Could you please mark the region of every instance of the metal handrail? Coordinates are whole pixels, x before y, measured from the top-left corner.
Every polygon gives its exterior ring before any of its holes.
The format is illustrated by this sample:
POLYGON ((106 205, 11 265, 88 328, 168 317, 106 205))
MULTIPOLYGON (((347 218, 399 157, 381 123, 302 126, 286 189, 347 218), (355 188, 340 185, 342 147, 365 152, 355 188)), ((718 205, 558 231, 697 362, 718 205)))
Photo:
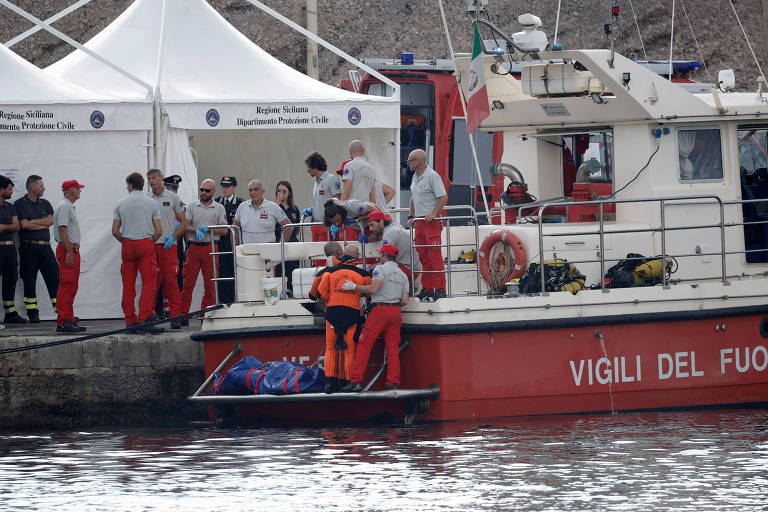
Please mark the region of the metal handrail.
MULTIPOLYGON (((445 220, 447 224, 446 237, 446 244, 434 245, 414 245, 414 227, 417 222, 426 222, 425 217, 417 217, 412 220, 409 227, 410 240, 411 244, 411 267, 413 270, 415 264, 414 255, 416 249, 434 247, 447 248, 447 264, 445 270, 424 270, 422 261, 422 268, 421 273, 442 273, 446 274, 446 296, 450 297, 452 288, 452 262, 450 252, 451 245, 450 236, 450 220, 468 220, 473 223, 475 239, 474 244, 471 243, 461 244, 463 246, 474 246, 476 251, 475 261, 477 286, 477 293, 480 294, 481 288, 479 263, 479 226, 477 216, 455 216, 437 217, 432 222, 440 222, 445 220)), ((414 284, 415 276, 411 283, 411 295, 415 292, 414 284)), ((456 272, 470 272, 473 270, 467 269, 460 269, 456 272)), ((469 209, 473 209, 470 205, 469 209)))
MULTIPOLYGON (((583 201, 579 201, 579 205, 597 205, 599 212, 599 232, 600 240, 599 249, 601 269, 601 288, 605 293, 605 281, 602 277, 604 274, 605 261, 604 238, 605 234, 604 225, 604 213, 603 206, 607 204, 630 203, 659 203, 660 209, 660 227, 662 252, 661 256, 662 262, 666 262, 666 241, 665 208, 669 201, 683 201, 679 203, 669 203, 669 205, 679 205, 706 204, 691 202, 697 200, 711 200, 719 203, 720 221, 717 225, 720 229, 721 245, 720 249, 722 273, 721 278, 724 285, 728 285, 726 268, 724 206, 722 199, 715 195, 697 195, 695 196, 674 196, 659 198, 616 199, 583 201)), ((543 230, 543 212, 548 208, 573 204, 572 202, 546 202, 539 206, 538 231, 540 278, 541 293, 546 296, 545 276, 543 230)), ((662 287, 668 288, 666 272, 662 272, 662 287)))
POLYGON ((231 251, 218 251, 216 246, 213 233, 211 233, 211 250, 210 254, 213 262, 213 276, 211 280, 214 284, 215 304, 219 304, 219 293, 217 283, 219 281, 233 281, 233 299, 237 303, 237 282, 236 278, 237 268, 236 243, 234 243, 242 237, 240 226, 227 224, 225 225, 214 225, 208 226, 209 230, 227 228, 230 239, 231 251), (218 277, 218 268, 216 264, 216 257, 219 255, 226 255, 231 254, 233 258, 233 277, 218 277))

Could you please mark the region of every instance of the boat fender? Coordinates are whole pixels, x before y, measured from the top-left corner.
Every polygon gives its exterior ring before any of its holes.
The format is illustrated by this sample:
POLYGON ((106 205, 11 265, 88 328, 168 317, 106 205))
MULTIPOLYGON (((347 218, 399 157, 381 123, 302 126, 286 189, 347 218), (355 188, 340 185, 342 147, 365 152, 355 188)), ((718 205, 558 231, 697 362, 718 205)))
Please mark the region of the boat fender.
POLYGON ((759 325, 759 331, 762 337, 768 339, 768 317, 764 317, 761 321, 759 325))
POLYGON ((490 264, 489 257, 491 249, 494 245, 500 242, 506 244, 512 249, 514 256, 514 267, 507 280, 518 278, 524 274, 526 269, 527 257, 525 249, 521 241, 510 230, 498 230, 491 233, 483 242, 479 250, 479 265, 481 273, 486 283, 491 284, 490 277, 490 264))

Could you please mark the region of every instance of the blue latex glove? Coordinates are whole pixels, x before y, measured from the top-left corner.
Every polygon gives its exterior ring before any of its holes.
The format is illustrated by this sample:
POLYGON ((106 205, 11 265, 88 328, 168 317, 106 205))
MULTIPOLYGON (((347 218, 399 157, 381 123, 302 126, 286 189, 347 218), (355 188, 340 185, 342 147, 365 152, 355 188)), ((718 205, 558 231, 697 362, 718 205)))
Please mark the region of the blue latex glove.
POLYGON ((170 249, 176 242, 176 238, 170 235, 167 235, 165 238, 164 249, 170 249))
POLYGON ((175 223, 174 228, 174 232, 180 225, 180 221, 177 220, 175 223))
POLYGON ((330 228, 331 237, 334 238, 336 238, 337 234, 338 233, 340 229, 339 227, 335 225, 331 225, 330 228))
POLYGON ((357 222, 355 218, 349 217, 347 217, 344 222, 344 224, 349 226, 350 225, 354 224, 357 222))
POLYGON ((199 227, 196 231, 196 236, 198 240, 204 240, 205 232, 206 234, 209 230, 208 226, 204 225, 199 227))
POLYGON ((369 241, 368 235, 367 235, 363 233, 358 236, 358 242, 361 243, 368 243, 369 241))
POLYGON ((313 211, 312 208, 306 208, 302 210, 302 215, 306 217, 307 216, 311 216, 313 211))

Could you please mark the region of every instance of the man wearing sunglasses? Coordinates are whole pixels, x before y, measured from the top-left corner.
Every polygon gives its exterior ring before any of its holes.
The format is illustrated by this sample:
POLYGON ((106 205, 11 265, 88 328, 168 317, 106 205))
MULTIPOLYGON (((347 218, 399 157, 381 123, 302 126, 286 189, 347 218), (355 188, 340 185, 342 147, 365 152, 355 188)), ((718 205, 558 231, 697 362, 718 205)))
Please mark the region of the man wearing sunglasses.
MULTIPOLYGON (((187 206, 186 214, 188 221, 186 231, 189 247, 183 269, 183 275, 184 285, 182 293, 182 307, 184 314, 189 312, 196 281, 201 270, 203 275, 204 293, 201 303, 201 310, 214 304, 215 298, 213 276, 213 263, 211 255, 211 240, 216 241, 227 232, 227 228, 209 229, 209 225, 227 225, 226 211, 223 205, 212 200, 216 189, 214 181, 206 178, 201 184, 199 190, 199 200, 193 201, 187 206)), ((188 325, 188 320, 184 320, 181 325, 188 325)))

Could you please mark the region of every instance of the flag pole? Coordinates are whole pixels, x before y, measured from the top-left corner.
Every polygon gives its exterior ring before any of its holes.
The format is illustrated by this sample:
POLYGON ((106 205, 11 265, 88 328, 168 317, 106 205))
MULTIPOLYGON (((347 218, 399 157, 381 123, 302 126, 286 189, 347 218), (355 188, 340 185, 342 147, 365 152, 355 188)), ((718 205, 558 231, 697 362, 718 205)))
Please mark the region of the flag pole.
MULTIPOLYGON (((472 153, 477 176, 481 189, 483 202, 487 218, 488 224, 492 224, 492 219, 485 191, 474 139, 473 134, 468 133, 472 153)), ((457 69, 454 53, 443 7, 442 0, 438 0, 439 9, 440 11, 444 30, 446 37, 451 59, 454 64, 454 69, 457 69)), ((457 84, 462 107, 466 122, 468 123, 467 109, 466 100, 460 83, 458 74, 454 72, 457 84)))

